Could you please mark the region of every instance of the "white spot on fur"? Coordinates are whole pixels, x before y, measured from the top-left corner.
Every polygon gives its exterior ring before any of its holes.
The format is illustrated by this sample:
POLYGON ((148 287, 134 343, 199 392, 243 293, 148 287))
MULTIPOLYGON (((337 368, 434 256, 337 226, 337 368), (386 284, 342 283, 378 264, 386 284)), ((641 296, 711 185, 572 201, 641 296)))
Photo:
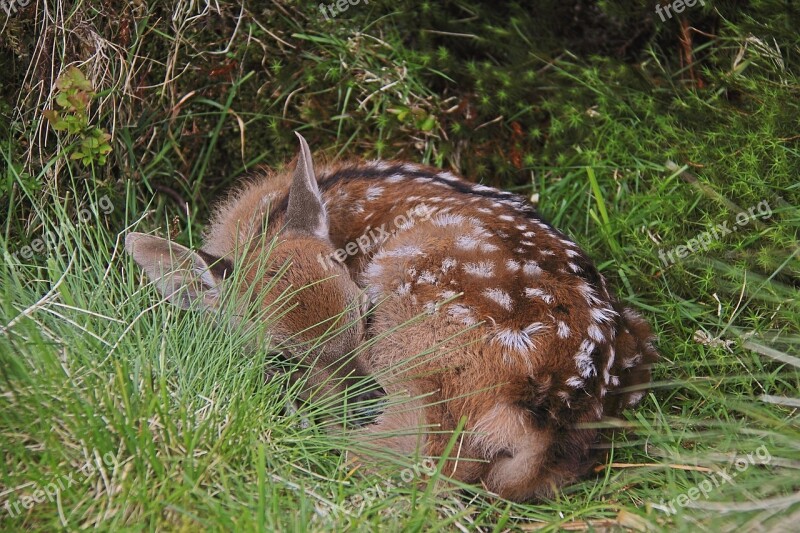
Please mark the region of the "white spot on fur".
POLYGON ((555 252, 549 249, 542 249, 538 251, 541 255, 548 256, 554 256, 555 254, 555 252))
POLYGON ((513 216, 509 215, 500 215, 498 218, 501 220, 511 222, 512 222, 516 219, 513 216))
POLYGON ((457 262, 454 258, 448 257, 443 260, 442 264, 441 269, 443 273, 446 273, 453 269, 453 268, 457 266, 457 262))
POLYGON ((452 304, 448 306, 447 311, 448 316, 457 320, 467 326, 471 326, 477 323, 476 319, 471 308, 462 304, 452 304))
POLYGON ((506 348, 520 352, 526 352, 534 348, 533 342, 530 337, 526 332, 512 329, 503 329, 498 331, 494 334, 493 341, 506 348))
POLYGON ((417 246, 411 245, 406 245, 398 247, 392 250, 385 251, 382 256, 389 257, 412 257, 420 255, 424 255, 422 249, 417 246))
POLYGON ((557 326, 557 333, 560 338, 566 338, 570 336, 571 332, 570 328, 566 323, 562 321, 558 321, 557 326))
POLYGON ((494 274, 494 263, 490 261, 483 261, 476 263, 464 263, 463 268, 466 273, 475 276, 485 278, 492 277, 494 274))
POLYGON ((369 163, 372 167, 378 170, 382 171, 386 170, 391 167, 390 166, 387 162, 380 160, 373 160, 369 161, 369 163))
POLYGON ((495 189, 480 184, 476 184, 472 187, 474 191, 481 192, 488 192, 495 191, 495 189))
POLYGON ((637 313, 630 308, 623 308, 623 314, 626 319, 630 322, 637 324, 642 324, 644 321, 642 317, 637 313))
POLYGON ((481 243, 480 248, 481 252, 486 253, 496 252, 497 251, 501 249, 497 246, 491 243, 481 243))
POLYGON ((503 308, 510 312, 513 308, 513 302, 511 298, 507 292, 501 289, 495 288, 489 288, 491 289, 486 289, 483 293, 486 297, 492 300, 503 308))
POLYGON ((609 346, 608 353, 608 360, 606 361, 606 365, 605 367, 607 371, 611 370, 614 364, 615 360, 615 350, 613 346, 609 346))
POLYGON ((414 220, 414 219, 409 217, 399 224, 397 225, 397 229, 400 231, 406 231, 412 228, 417 224, 414 220))
POLYGON ((577 265, 571 262, 568 262, 568 267, 572 272, 577 273, 582 271, 582 269, 577 265))
POLYGON ((476 209, 476 211, 486 214, 492 214, 495 212, 491 209, 486 207, 479 207, 474 209, 476 209))
POLYGON ((590 338, 599 343, 604 343, 606 339, 601 330, 594 324, 593 324, 588 327, 587 332, 590 338))
POLYGON ((528 231, 523 233, 523 237, 528 238, 533 238, 536 236, 535 232, 531 231, 528 231))
POLYGON ((368 201, 373 201, 379 198, 383 193, 385 189, 384 187, 376 185, 371 185, 366 191, 365 196, 368 201))
POLYGON ((531 276, 535 276, 539 275, 543 272, 541 268, 536 261, 529 260, 524 262, 523 268, 523 272, 527 275, 531 276))
POLYGON ((581 344, 578 351, 575 356, 575 361, 580 375, 585 378, 589 378, 593 376, 597 373, 592 357, 592 353, 596 347, 595 343, 585 339, 581 344))
POLYGON ((585 384, 584 380, 579 377, 575 376, 573 376, 566 380, 566 385, 576 389, 579 388, 583 387, 585 384))
POLYGON ((568 257, 573 258, 580 255, 580 254, 578 251, 570 249, 568 249, 564 251, 568 257))
POLYGON ((445 214, 440 214, 432 218, 432 223, 436 226, 441 227, 454 226, 458 226, 462 225, 465 221, 465 217, 461 215, 445 214))
POLYGON ((529 335, 534 335, 540 332, 544 331, 548 329, 547 325, 540 322, 534 322, 526 327, 523 331, 529 335))
POLYGON ((577 286, 578 291, 582 294, 584 298, 589 305, 597 304, 601 303, 594 290, 594 289, 585 283, 582 283, 577 286))
POLYGON ((374 279, 382 274, 383 270, 383 266, 379 263, 372 261, 367 267, 364 272, 364 276, 368 279, 374 279))
POLYGON ((465 250, 474 250, 478 247, 480 243, 479 239, 472 235, 462 235, 456 239, 456 244, 457 248, 465 250))
POLYGON ((425 270, 418 276, 417 282, 421 284, 430 284, 432 285, 436 283, 436 277, 431 271, 425 270))
POLYGON ((410 294, 411 288, 411 284, 407 282, 399 285, 395 292, 399 295, 401 296, 405 296, 409 294, 410 294))
POLYGON ((554 300, 553 296, 538 288, 525 288, 525 293, 528 298, 537 298, 542 300, 548 304, 552 304, 554 300))
POLYGON ((401 174, 394 174, 385 179, 387 182, 391 183, 395 183, 406 180, 406 176, 401 174))
POLYGON ((636 391, 638 392, 631 393, 626 404, 631 407, 635 406, 642 400, 645 395, 645 391, 636 391))
POLYGON ((482 233, 486 233, 484 223, 480 218, 476 217, 470 217, 466 220, 471 224, 481 231, 482 233))
POLYGON ((519 271, 521 267, 520 263, 517 261, 513 259, 508 259, 506 262, 506 268, 513 273, 515 273, 519 271))
POLYGON ((589 311, 591 316, 596 322, 611 323, 617 315, 617 313, 611 309, 606 307, 607 308, 593 308, 589 311))
POLYGON ((462 181, 459 178, 450 172, 446 171, 445 171, 438 174, 438 177, 447 181, 456 182, 462 181))

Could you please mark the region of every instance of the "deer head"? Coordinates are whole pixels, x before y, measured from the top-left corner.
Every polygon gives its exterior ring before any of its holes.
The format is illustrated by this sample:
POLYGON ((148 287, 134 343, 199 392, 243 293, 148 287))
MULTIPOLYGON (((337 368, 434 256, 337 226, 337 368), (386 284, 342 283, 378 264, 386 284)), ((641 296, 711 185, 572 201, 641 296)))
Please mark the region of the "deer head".
MULTIPOLYGON (((328 215, 315 176, 310 150, 305 140, 298 134, 301 147, 288 193, 288 207, 272 219, 265 233, 255 235, 226 258, 201 250, 194 250, 160 237, 133 232, 126 236, 125 249, 169 302, 183 309, 193 308, 217 313, 229 301, 240 310, 254 303, 265 310, 280 304, 279 310, 262 314, 277 316, 264 326, 273 343, 270 349, 279 351, 289 360, 299 362, 310 368, 302 395, 307 399, 316 396, 341 397, 347 386, 363 375, 353 355, 363 339, 364 331, 361 315, 363 296, 343 265, 318 261, 317 257, 326 257, 335 251, 329 237, 328 215)), ((220 249, 206 241, 206 249, 220 249)), ((298 370, 295 379, 304 373, 298 370)))

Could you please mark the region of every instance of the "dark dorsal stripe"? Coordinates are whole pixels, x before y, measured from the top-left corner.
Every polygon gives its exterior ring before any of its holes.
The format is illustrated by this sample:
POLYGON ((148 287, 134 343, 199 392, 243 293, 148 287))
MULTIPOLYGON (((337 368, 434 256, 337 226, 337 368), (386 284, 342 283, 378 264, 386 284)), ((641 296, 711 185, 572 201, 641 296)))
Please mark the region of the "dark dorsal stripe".
MULTIPOLYGON (((544 223, 555 236, 572 242, 572 240, 542 217, 526 199, 520 195, 492 188, 487 190, 474 190, 476 184, 462 180, 449 180, 438 176, 443 170, 430 171, 419 169, 410 170, 402 163, 387 163, 386 168, 377 168, 369 163, 358 165, 346 166, 330 173, 320 174, 318 181, 320 190, 323 194, 339 183, 361 180, 368 181, 380 181, 394 175, 403 175, 410 181, 416 178, 425 178, 448 187, 452 191, 470 196, 477 196, 499 202, 512 200, 514 211, 526 219, 544 223)), ((596 268, 580 250, 579 255, 572 261, 582 269, 576 275, 596 287, 599 282, 599 274, 596 268)), ((285 194, 274 206, 270 213, 270 219, 279 214, 285 213, 288 207, 288 194, 285 194)))

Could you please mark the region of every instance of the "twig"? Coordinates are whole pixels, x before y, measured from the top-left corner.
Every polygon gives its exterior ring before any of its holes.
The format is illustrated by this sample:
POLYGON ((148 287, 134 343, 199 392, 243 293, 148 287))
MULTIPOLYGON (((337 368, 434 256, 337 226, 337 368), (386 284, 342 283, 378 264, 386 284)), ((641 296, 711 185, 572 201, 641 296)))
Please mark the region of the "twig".
POLYGON ((710 472, 714 472, 711 468, 699 466, 674 464, 648 463, 632 464, 634 463, 609 463, 611 464, 598 466, 593 470, 597 473, 603 471, 606 467, 621 468, 655 467, 662 467, 666 466, 673 469, 689 471, 710 472))

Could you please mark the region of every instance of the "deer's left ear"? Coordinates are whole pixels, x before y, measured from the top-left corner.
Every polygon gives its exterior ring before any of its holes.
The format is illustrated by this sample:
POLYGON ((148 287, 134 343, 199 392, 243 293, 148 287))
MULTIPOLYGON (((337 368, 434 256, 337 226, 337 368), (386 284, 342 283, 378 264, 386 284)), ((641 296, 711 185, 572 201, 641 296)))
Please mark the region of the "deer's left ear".
POLYGON ((203 252, 196 252, 178 244, 159 237, 134 232, 126 235, 125 246, 126 251, 146 273, 163 295, 176 306, 186 309, 195 303, 206 309, 215 309, 219 301, 221 283, 230 268, 228 264, 203 252))
POLYGON ((286 229, 328 240, 329 236, 329 228, 327 211, 315 177, 310 149, 305 139, 298 133, 300 144, 300 151, 295 171, 289 193, 286 219, 287 223, 286 229))

